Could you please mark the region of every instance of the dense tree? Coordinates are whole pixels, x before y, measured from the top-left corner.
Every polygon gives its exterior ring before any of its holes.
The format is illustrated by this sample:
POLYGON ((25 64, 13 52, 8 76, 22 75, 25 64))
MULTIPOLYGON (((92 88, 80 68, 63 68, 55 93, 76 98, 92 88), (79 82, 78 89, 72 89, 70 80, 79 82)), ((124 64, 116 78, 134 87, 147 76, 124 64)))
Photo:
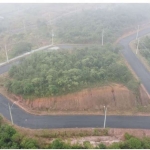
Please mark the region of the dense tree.
POLYGON ((76 91, 94 85, 100 85, 104 83, 116 82, 125 84, 130 87, 130 81, 135 85, 130 88, 135 88, 136 86, 133 81, 134 81, 133 77, 130 72, 122 61, 118 52, 117 47, 116 48, 110 45, 107 45, 102 47, 92 47, 81 49, 76 50, 71 52, 71 54, 67 51, 63 51, 47 52, 43 53, 40 52, 32 55, 22 61, 19 65, 12 67, 9 73, 10 78, 7 82, 6 86, 8 90, 16 94, 22 95, 26 98, 27 97, 44 97, 63 94, 76 91))
POLYGON ((19 149, 24 148, 28 149, 31 148, 29 149, 37 148, 39 147, 36 141, 35 140, 24 137, 20 134, 12 127, 8 125, 4 124, 6 125, 1 125, 0 128, 0 148, 3 149, 19 149))

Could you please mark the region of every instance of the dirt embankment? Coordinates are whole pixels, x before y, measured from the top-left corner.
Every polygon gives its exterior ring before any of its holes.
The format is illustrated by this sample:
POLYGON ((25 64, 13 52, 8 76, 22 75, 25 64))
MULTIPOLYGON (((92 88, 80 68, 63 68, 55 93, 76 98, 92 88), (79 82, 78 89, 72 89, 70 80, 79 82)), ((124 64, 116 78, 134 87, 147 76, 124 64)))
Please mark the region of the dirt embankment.
POLYGON ((28 110, 33 112, 37 112, 41 114, 49 114, 47 113, 54 114, 69 114, 74 114, 99 113, 103 113, 104 105, 108 107, 110 115, 111 114, 129 114, 133 113, 137 106, 138 105, 142 105, 144 106, 150 103, 148 96, 145 93, 141 87, 140 90, 140 94, 138 97, 130 91, 124 86, 122 85, 114 84, 111 86, 107 86, 96 88, 82 90, 82 91, 65 95, 61 96, 52 97, 46 98, 40 98, 33 100, 24 100, 23 98, 15 96, 16 95, 9 94, 9 98, 13 100, 17 100, 20 105, 28 110))

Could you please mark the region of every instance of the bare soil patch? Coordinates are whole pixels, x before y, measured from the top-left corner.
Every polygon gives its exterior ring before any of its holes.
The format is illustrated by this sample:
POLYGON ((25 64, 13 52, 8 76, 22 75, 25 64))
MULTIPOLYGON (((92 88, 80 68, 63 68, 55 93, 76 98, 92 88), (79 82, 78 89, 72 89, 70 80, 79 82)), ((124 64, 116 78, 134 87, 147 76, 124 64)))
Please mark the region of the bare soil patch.
MULTIPOLYGON (((1 84, 0 93, 1 93, 6 97, 12 101, 17 101, 15 104, 19 105, 21 108, 28 112, 40 115, 44 115, 48 114, 52 115, 67 114, 65 115, 82 114, 95 114, 99 115, 104 113, 104 106, 108 106, 108 114, 111 115, 132 115, 137 113, 138 111, 137 107, 138 105, 143 106, 147 106, 150 102, 150 101, 147 95, 140 86, 139 91, 139 95, 138 97, 131 91, 127 89, 128 88, 123 85, 117 84, 111 84, 110 86, 106 86, 94 88, 85 89, 79 92, 69 94, 61 96, 50 97, 46 98, 40 98, 33 100, 24 100, 21 96, 17 96, 13 94, 7 92, 7 91, 1 84)), ((7 75, 3 75, 2 79, 7 78, 7 75)))

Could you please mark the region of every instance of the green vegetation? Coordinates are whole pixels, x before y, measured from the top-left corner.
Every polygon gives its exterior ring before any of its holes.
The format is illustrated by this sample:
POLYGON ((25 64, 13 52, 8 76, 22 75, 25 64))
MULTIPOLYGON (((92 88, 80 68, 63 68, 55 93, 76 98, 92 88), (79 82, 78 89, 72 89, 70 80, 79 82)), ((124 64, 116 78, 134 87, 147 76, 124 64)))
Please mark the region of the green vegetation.
POLYGON ((2 117, 0 120, 0 149, 35 149, 39 148, 39 146, 36 140, 32 139, 33 138, 28 138, 24 136, 23 136, 19 133, 12 127, 6 124, 2 124, 2 117))
POLYGON ((136 27, 138 23, 150 19, 148 14, 150 13, 150 5, 139 4, 125 4, 119 5, 121 4, 109 6, 105 8, 103 8, 99 7, 88 10, 83 10, 80 12, 67 17, 61 19, 56 22, 56 28, 57 40, 61 43, 99 43, 101 42, 101 38, 102 30, 104 31, 104 43, 111 43, 115 41, 123 32, 131 30, 136 27))
MULTIPOLYGON (((83 145, 76 143, 77 144, 72 144, 69 142, 65 142, 58 138, 59 135, 57 133, 57 136, 53 137, 53 135, 49 137, 44 137, 48 139, 54 138, 54 141, 50 144, 41 142, 40 139, 42 137, 38 137, 38 140, 35 140, 35 138, 30 138, 20 133, 13 127, 5 123, 2 117, 0 115, 0 149, 36 149, 40 148, 59 149, 57 148, 64 149, 81 149, 94 148, 88 141, 84 142, 83 145)), ((68 134, 67 131, 64 137, 65 139, 68 134)), ((72 138, 73 136, 73 135, 69 137, 72 138)), ((101 132, 101 130, 98 131, 101 132)), ((88 136, 86 135, 85 135, 83 136, 88 136)), ((104 144, 103 146, 105 146, 104 144)), ((103 129, 102 130, 103 132, 103 129)))
POLYGON ((11 56, 14 57, 22 54, 27 52, 31 51, 31 46, 32 48, 31 43, 24 42, 20 42, 16 44, 15 44, 12 49, 11 56))
POLYGON ((40 52, 28 57, 17 66, 13 66, 9 72, 10 79, 8 81, 6 85, 9 91, 18 94, 22 95, 25 97, 44 97, 64 94, 75 91, 80 90, 84 88, 95 86, 100 86, 105 84, 109 84, 111 82, 121 83, 127 85, 130 89, 136 90, 137 86, 136 82, 130 72, 121 59, 119 53, 118 54, 119 48, 108 45, 104 47, 91 47, 83 49, 71 51, 70 52, 66 51, 45 52, 45 53, 40 52))
MULTIPOLYGON (((26 50, 17 50, 16 43, 20 42, 32 43, 32 49, 36 49, 36 48, 51 44, 51 40, 52 28, 54 32, 54 43, 82 43, 80 44, 89 43, 101 43, 101 34, 104 29, 104 43, 111 43, 115 41, 123 32, 127 31, 134 29, 139 24, 145 22, 149 20, 150 6, 149 4, 49 4, 45 5, 39 4, 30 4, 26 5, 22 4, 0 4, 0 10, 2 17, 4 13, 4 19, 0 18, 0 46, 3 52, 0 52, 0 54, 5 52, 5 44, 7 44, 8 55, 10 59, 11 58, 28 51, 28 47, 26 50), (64 14, 69 14, 62 17, 60 17, 64 14), (74 13, 68 13, 74 11, 74 13)), ((0 55, 0 62, 2 62, 6 59, 5 55, 0 55)))
POLYGON ((125 140, 124 142, 114 143, 106 148, 113 149, 149 149, 150 147, 150 138, 146 137, 145 137, 142 139, 140 139, 131 135, 130 136, 127 132, 125 135, 125 140))
MULTIPOLYGON (((29 43, 33 42, 32 43, 32 49, 34 49, 47 45, 51 44, 51 36, 52 24, 51 20, 61 16, 77 9, 78 8, 79 9, 85 4, 54 4, 48 3, 50 4, 0 4, 0 56, 0 62, 4 62, 6 60, 5 51, 5 43, 7 46, 8 54, 9 58, 11 58, 21 54, 20 51, 16 50, 15 47, 16 43, 24 42, 29 43), (4 55, 1 54, 4 52, 4 55), (18 51, 19 53, 16 52, 18 51)), ((23 52, 27 52, 27 49, 26 51, 23 52)))
POLYGON ((145 37, 141 39, 140 38, 139 45, 139 51, 142 56, 148 61, 148 62, 150 66, 150 37, 148 36, 145 37))
POLYGON ((54 131, 48 132, 50 131, 44 130, 40 133, 40 135, 37 134, 36 136, 39 137, 46 138, 44 139, 49 138, 58 138, 62 139, 67 138, 78 137, 93 136, 106 136, 110 135, 108 133, 108 129, 96 129, 98 128, 95 129, 90 131, 88 130, 84 130, 86 129, 82 130, 82 129, 77 131, 57 131, 59 132, 54 131))
MULTIPOLYGON (((29 43, 33 42, 32 43, 32 49, 34 49, 47 45, 51 44, 51 29, 52 29, 50 24, 51 22, 50 20, 66 13, 72 11, 76 9, 76 4, 72 5, 72 4, 21 4, 0 4, 0 57, 0 62, 4 62, 6 60, 5 51, 5 45, 6 43, 9 58, 11 58, 19 55, 29 50, 27 46, 26 50, 21 48, 23 50, 18 50, 22 42, 29 43)), ((26 48, 26 46, 23 45, 22 47, 26 48)), ((80 8, 80 3, 79 6, 80 8)))
MULTIPOLYGON (((91 145, 89 141, 85 141, 82 146, 78 144, 72 145, 69 144, 71 143, 66 143, 59 139, 57 139, 51 144, 46 148, 51 148, 55 149, 53 148, 70 149, 68 148, 76 149, 76 148, 80 149, 84 148, 85 149, 149 149, 150 147, 150 138, 146 137, 142 139, 140 139, 136 137, 129 135, 130 137, 129 139, 125 139, 125 141, 111 144, 110 146, 107 146, 102 143, 101 143, 97 146, 95 147, 91 145)), ((125 135, 128 134, 127 132, 125 135)))

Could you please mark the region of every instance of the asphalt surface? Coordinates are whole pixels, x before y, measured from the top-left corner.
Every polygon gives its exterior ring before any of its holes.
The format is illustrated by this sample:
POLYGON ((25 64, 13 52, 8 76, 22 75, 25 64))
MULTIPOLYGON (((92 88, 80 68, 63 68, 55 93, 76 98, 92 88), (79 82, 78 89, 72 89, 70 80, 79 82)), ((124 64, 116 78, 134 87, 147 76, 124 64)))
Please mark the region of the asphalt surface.
MULTIPOLYGON (((149 94, 150 94, 150 73, 146 68, 141 62, 136 55, 137 54, 135 54, 130 50, 129 43, 133 40, 135 40, 136 34, 134 34, 132 35, 127 37, 121 40, 120 43, 124 48, 122 52, 125 58, 129 64, 136 74, 140 80, 141 82, 144 86, 149 94)), ((139 32, 139 37, 144 36, 146 34, 150 33, 150 28, 146 28, 148 29, 144 29, 144 30, 139 32)))
MULTIPOLYGON (((38 116, 27 113, 14 104, 12 108, 11 108, 13 119, 14 124, 15 124, 22 127, 34 129, 40 129, 45 128, 43 129, 54 128, 85 128, 90 127, 92 128, 103 127, 104 116, 88 115, 89 116, 81 115, 72 115, 60 116, 62 115, 56 116, 47 116, 49 115, 42 116, 38 116)), ((107 116, 107 120, 106 127, 117 128, 139 128, 150 129, 150 117, 145 117, 147 116, 142 117, 136 116, 107 116)), ((9 100, 4 97, 5 96, 0 95, 0 112, 3 116, 9 120, 10 120, 10 115, 8 107, 8 103, 12 104, 9 100)))
MULTIPOLYGON (((35 129, 39 129, 44 128, 42 129, 51 128, 83 128, 89 127, 94 128, 99 127, 103 127, 104 117, 105 116, 97 115, 70 115, 60 116, 62 115, 57 116, 47 115, 41 116, 30 114, 21 109, 16 105, 14 104, 11 108, 13 119, 14 124, 15 124, 22 127, 35 129)), ((137 34, 133 34, 133 35, 127 37, 121 40, 120 43, 123 47, 123 51, 122 52, 124 56, 141 81, 145 87, 148 92, 149 94, 150 92, 150 74, 144 66, 139 60, 134 53, 130 50, 129 46, 129 42, 135 39, 136 35, 137 34)), ((127 128, 146 129, 150 129, 150 117, 148 116, 107 116, 106 125, 106 127, 115 128, 127 128)), ((3 116, 9 120, 10 120, 10 115, 8 107, 8 103, 13 104, 8 99, 1 95, 0 96, 0 112, 3 116)), ((0 74, 1 74, 9 70, 9 69, 12 64, 7 64, 5 65, 0 67, 0 74)), ((150 33, 150 28, 144 30, 139 32, 139 37, 140 37, 148 33, 150 33)), ((18 60, 15 61, 12 63, 17 63, 18 60)), ((61 48, 61 44, 59 47, 61 48)))

